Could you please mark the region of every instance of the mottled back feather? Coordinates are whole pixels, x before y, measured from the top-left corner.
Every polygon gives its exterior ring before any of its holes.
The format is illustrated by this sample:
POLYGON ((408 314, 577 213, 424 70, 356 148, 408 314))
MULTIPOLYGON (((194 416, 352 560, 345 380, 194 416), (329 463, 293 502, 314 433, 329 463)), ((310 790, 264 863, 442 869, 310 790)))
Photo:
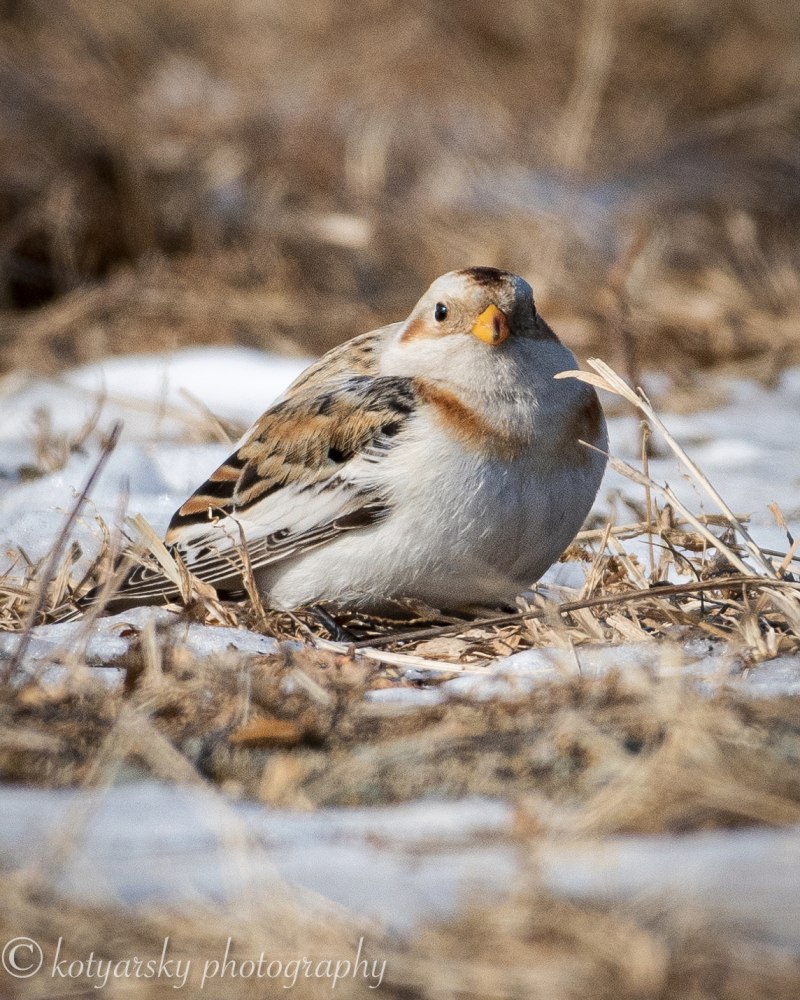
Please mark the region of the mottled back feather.
MULTIPOLYGON (((165 540, 172 553, 181 557, 192 574, 216 586, 240 588, 244 569, 240 549, 245 542, 251 570, 297 555, 331 540, 344 532, 366 528, 389 513, 389 501, 369 478, 368 468, 389 450, 415 410, 417 399, 413 381, 406 377, 378 376, 375 354, 386 333, 386 328, 359 337, 337 348, 302 373, 281 398, 255 423, 235 451, 221 464, 171 518, 165 540), (298 523, 297 508, 302 506, 303 518, 298 523)), ((178 596, 157 566, 139 565, 132 569, 111 606, 178 596)))

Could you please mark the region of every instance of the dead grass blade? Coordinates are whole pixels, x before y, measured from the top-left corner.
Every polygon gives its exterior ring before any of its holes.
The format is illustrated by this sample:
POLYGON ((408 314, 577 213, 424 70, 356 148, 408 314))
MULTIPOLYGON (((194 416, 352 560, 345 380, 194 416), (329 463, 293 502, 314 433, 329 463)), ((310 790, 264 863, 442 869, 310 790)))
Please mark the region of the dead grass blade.
MULTIPOLYGON (((650 600, 660 601, 669 596, 701 594, 708 591, 721 590, 773 589, 784 588, 800 593, 800 584, 757 577, 748 572, 738 575, 720 576, 712 580, 699 581, 681 584, 668 584, 655 586, 642 590, 633 590, 616 594, 603 594, 554 606, 554 610, 561 616, 577 610, 637 603, 650 600)), ((482 618, 458 625, 433 626, 429 628, 380 636, 347 644, 338 644, 339 650, 377 648, 383 645, 403 642, 415 642, 425 639, 448 635, 458 635, 468 630, 516 623, 545 618, 548 612, 540 609, 526 612, 482 618)))
MULTIPOLYGON (((641 387, 635 391, 607 364, 599 359, 591 358, 586 361, 595 374, 591 376, 579 371, 559 373, 556 378, 573 378, 586 382, 625 399, 646 418, 650 425, 656 428, 663 439, 699 486, 711 499, 720 510, 736 533, 742 537, 746 546, 753 557, 767 575, 776 576, 776 569, 750 535, 744 524, 740 521, 702 471, 676 440, 658 415, 641 387)), ((651 481, 643 477, 643 486, 651 481)))
POLYGON ((15 675, 23 660, 32 636, 32 630, 47 601, 47 590, 67 542, 70 533, 90 493, 106 465, 119 439, 123 427, 118 422, 112 428, 107 438, 102 451, 79 494, 52 547, 39 578, 38 589, 13 654, 3 671, 3 676, 6 681, 15 675))

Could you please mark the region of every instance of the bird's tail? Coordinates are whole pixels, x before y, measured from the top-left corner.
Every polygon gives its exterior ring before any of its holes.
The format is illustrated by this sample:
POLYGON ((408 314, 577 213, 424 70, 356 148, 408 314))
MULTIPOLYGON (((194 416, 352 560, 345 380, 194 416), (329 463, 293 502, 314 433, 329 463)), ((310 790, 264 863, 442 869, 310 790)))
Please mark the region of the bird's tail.
POLYGON ((106 580, 96 585, 70 602, 52 610, 49 617, 51 621, 62 622, 77 620, 90 610, 98 610, 100 614, 112 614, 133 607, 147 605, 157 605, 181 602, 187 590, 178 585, 178 581, 173 581, 155 560, 140 561, 138 555, 130 551, 121 555, 106 580))

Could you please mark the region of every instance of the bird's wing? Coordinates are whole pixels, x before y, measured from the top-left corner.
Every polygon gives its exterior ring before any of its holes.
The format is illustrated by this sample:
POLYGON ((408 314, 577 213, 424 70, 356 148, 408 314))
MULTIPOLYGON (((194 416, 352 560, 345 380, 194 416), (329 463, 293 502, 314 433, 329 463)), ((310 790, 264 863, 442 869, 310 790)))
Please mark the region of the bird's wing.
MULTIPOLYGON (((346 366, 332 371, 323 361, 302 375, 287 393, 260 418, 237 449, 177 511, 169 526, 165 542, 182 557, 191 573, 214 585, 242 579, 244 569, 240 549, 245 543, 250 567, 255 570, 323 544, 346 531, 366 527, 387 514, 391 503, 380 466, 414 413, 418 401, 411 378, 352 373, 346 366)), ((160 597, 166 585, 160 572, 143 565, 135 568, 125 582, 124 598, 160 597)))

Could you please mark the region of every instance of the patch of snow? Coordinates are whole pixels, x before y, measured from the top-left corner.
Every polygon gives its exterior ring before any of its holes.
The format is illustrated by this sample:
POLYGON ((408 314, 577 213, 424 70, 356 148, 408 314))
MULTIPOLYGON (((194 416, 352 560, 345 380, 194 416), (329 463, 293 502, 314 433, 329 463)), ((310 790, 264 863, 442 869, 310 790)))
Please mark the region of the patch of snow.
POLYGON ((166 490, 176 497, 178 505, 196 489, 199 484, 198 475, 205 475, 199 470, 206 470, 206 476, 221 464, 232 452, 232 446, 225 444, 205 444, 189 446, 182 444, 167 442, 148 449, 166 490))
POLYGON ((425 688, 421 687, 401 687, 397 686, 366 691, 365 699, 371 702, 395 704, 407 704, 415 706, 434 705, 446 700, 446 694, 438 687, 425 688))
POLYGON ((40 379, 18 375, 5 379, 0 387, 0 444, 10 444, 13 448, 30 441, 35 431, 37 413, 44 412, 53 433, 66 436, 75 435, 100 409, 99 427, 107 430, 115 419, 124 421, 124 438, 145 441, 192 438, 193 428, 205 419, 198 405, 187 398, 186 392, 219 417, 249 426, 286 388, 312 359, 296 359, 243 348, 214 347, 182 350, 173 353, 110 358, 74 370, 57 379, 40 379))
POLYGON ((772 944, 800 952, 800 925, 798 921, 798 891, 800 887, 800 828, 785 830, 725 830, 678 836, 616 837, 600 844, 546 843, 537 851, 543 880, 551 890, 570 899, 593 902, 650 901, 666 897, 700 912, 712 909, 716 919, 746 931, 758 930, 772 944))
MULTIPOLYGON (((668 428, 702 469, 706 470, 713 484, 736 513, 752 514, 753 534, 766 547, 786 548, 786 536, 775 524, 767 504, 777 502, 788 520, 800 521, 800 436, 797 432, 797 415, 800 411, 800 368, 784 372, 775 389, 766 389, 753 382, 737 379, 724 380, 723 385, 728 402, 722 407, 690 414, 661 414, 668 428)), ((650 460, 650 475, 657 481, 667 481, 693 510, 703 509, 708 513, 719 513, 710 499, 687 480, 676 459, 670 453, 650 460)), ((638 468, 641 464, 637 417, 615 417, 610 422, 611 452, 638 468)), ((615 490, 642 502, 642 490, 610 470, 606 475, 601 495, 607 497, 615 490)))
POLYGON ((429 800, 393 806, 350 809, 323 809, 310 813, 268 809, 256 803, 234 803, 207 789, 163 785, 150 781, 113 787, 101 792, 0 787, 0 861, 7 872, 60 859, 52 869, 54 890, 74 901, 139 907, 210 900, 235 906, 254 894, 268 893, 277 902, 302 901, 318 910, 332 904, 402 934, 424 922, 450 917, 465 900, 501 900, 529 884, 543 884, 562 898, 593 902, 637 902, 644 898, 688 905, 712 919, 726 921, 756 938, 800 952, 800 829, 726 831, 645 837, 619 836, 588 843, 541 837, 534 854, 518 850, 513 836, 515 809, 503 802, 475 798, 456 801, 429 800), (69 851, 62 849, 65 829, 73 831, 69 851))
MULTIPOLYGON (((164 608, 150 607, 137 607, 98 620, 88 633, 82 619, 36 626, 33 630, 26 655, 25 672, 41 672, 44 668, 46 680, 59 681, 75 660, 84 660, 90 667, 111 668, 104 679, 114 680, 118 663, 144 628, 153 626, 172 648, 180 648, 200 659, 215 657, 230 653, 249 655, 267 655, 277 651, 278 643, 275 639, 241 628, 213 626, 182 620, 179 615, 164 608)), ((12 658, 20 638, 17 633, 0 633, 0 659, 12 658)))
POLYGON ((197 419, 197 409, 187 402, 185 391, 200 400, 213 413, 224 418, 249 424, 261 414, 311 362, 311 358, 297 359, 240 347, 183 349, 170 355, 151 355, 109 358, 69 373, 66 377, 67 384, 82 388, 91 395, 106 394, 112 398, 131 399, 183 410, 197 419))
MULTIPOLYGON (((128 496, 127 513, 142 513, 158 532, 163 532, 173 512, 231 451, 233 445, 184 443, 206 419, 197 406, 185 397, 185 390, 219 416, 248 426, 280 395, 309 362, 241 348, 208 348, 181 351, 174 354, 113 358, 69 372, 61 379, 43 380, 17 376, 3 381, 0 399, 0 554, 21 545, 34 562, 49 551, 62 521, 98 458, 96 435, 68 459, 63 468, 34 480, 18 481, 19 468, 33 464, 37 412, 46 413, 50 436, 75 437, 101 406, 98 429, 106 433, 116 419, 124 421, 123 435, 91 497, 91 507, 109 524, 116 522, 121 498, 128 496)), ((88 514, 74 534, 86 554, 78 568, 86 568, 99 548, 101 533, 88 514)), ((14 556, 0 559, 0 572, 9 568, 14 556)))
POLYGON ((800 694, 800 656, 782 656, 756 665, 744 665, 726 644, 695 640, 680 644, 663 641, 633 642, 617 645, 584 645, 573 649, 545 648, 525 650, 493 661, 489 676, 485 670, 465 673, 440 685, 439 690, 446 693, 481 697, 510 696, 531 690, 538 682, 571 676, 600 677, 617 670, 629 674, 640 670, 652 677, 685 677, 710 690, 723 686, 758 696, 770 696, 800 694))
POLYGON ((56 879, 56 888, 70 898, 97 903, 108 899, 135 906, 203 899, 234 901, 249 893, 280 892, 285 899, 287 879, 294 895, 299 887, 403 931, 424 918, 450 916, 465 895, 502 895, 514 878, 517 850, 509 843, 494 844, 493 838, 510 828, 514 810, 504 803, 483 799, 413 803, 399 808, 327 809, 310 814, 268 809, 254 803, 233 803, 210 791, 147 782, 109 788, 105 793, 29 790, 0 786, 0 859, 5 869, 41 861, 52 851, 53 831, 75 830, 75 847, 56 879))

